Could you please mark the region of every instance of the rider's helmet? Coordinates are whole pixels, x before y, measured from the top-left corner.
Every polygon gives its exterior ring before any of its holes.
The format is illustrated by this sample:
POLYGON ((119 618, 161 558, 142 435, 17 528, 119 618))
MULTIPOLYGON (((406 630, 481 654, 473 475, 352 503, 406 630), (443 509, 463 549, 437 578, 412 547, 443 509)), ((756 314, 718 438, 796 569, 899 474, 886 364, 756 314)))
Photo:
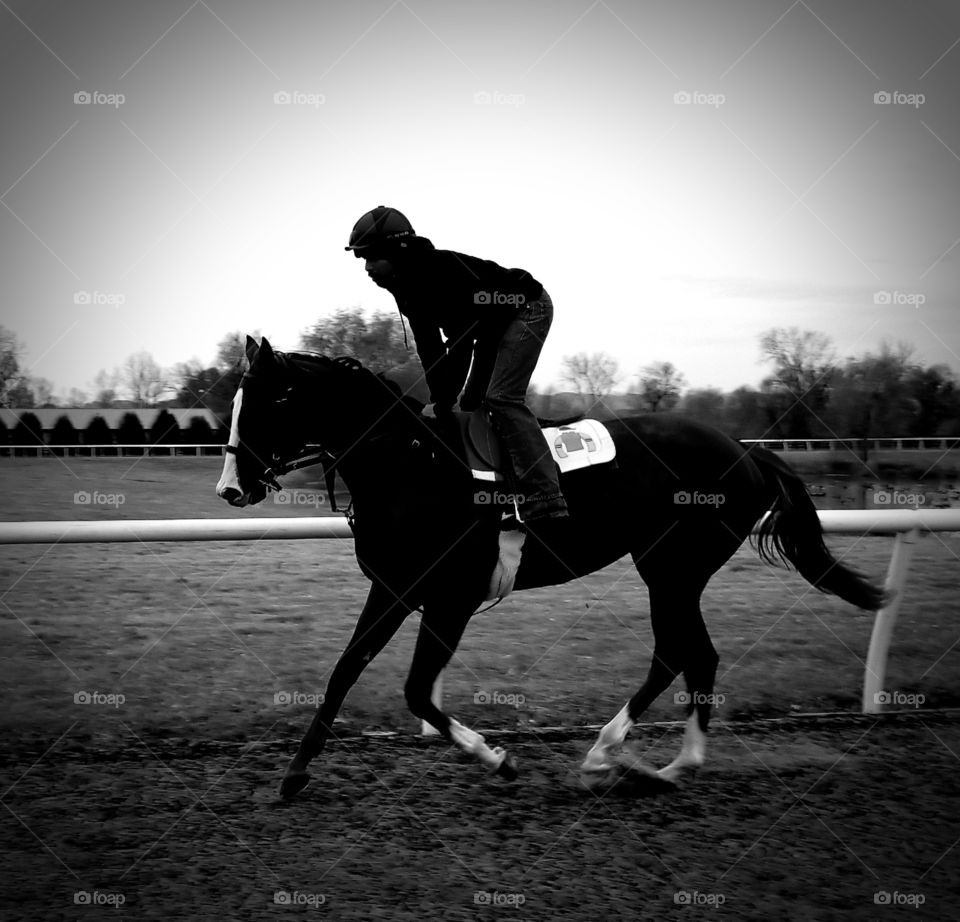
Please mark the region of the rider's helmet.
POLYGON ((349 244, 344 249, 354 251, 357 256, 367 255, 373 251, 383 251, 402 244, 403 239, 415 236, 414 230, 410 222, 398 209, 380 205, 361 216, 354 226, 349 239, 349 244))

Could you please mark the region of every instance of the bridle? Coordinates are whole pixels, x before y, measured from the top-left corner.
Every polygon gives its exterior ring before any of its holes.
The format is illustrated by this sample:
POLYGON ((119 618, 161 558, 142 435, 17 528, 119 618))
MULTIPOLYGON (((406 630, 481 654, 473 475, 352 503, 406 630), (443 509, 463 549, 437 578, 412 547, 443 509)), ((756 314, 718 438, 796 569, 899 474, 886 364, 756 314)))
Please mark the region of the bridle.
MULTIPOLYGON (((324 474, 332 511, 338 511, 334 494, 335 482, 335 468, 338 458, 334 452, 315 444, 304 443, 296 449, 287 457, 277 450, 271 454, 270 462, 257 477, 258 482, 265 486, 268 491, 281 491, 282 487, 276 479, 293 471, 317 464, 324 465, 324 474)), ((294 388, 292 384, 286 388, 284 395, 269 402, 274 407, 280 409, 289 400, 294 388)), ((255 380, 258 376, 247 369, 241 377, 241 385, 247 380, 255 380)), ((283 353, 274 353, 276 360, 286 370, 287 360, 283 353)), ((225 445, 226 454, 238 455, 240 448, 230 445, 225 445)))

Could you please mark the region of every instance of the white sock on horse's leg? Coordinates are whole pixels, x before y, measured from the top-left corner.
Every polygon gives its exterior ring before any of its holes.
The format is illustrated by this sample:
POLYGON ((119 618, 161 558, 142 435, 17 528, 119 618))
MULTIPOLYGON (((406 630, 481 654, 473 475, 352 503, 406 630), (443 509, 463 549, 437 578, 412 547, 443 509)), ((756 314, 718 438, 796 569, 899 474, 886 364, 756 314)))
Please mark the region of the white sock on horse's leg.
POLYGON ((686 723, 681 750, 676 759, 657 773, 667 781, 675 781, 685 769, 693 769, 701 767, 705 761, 706 735, 700 728, 696 707, 688 718, 686 723))
POLYGON ((615 717, 601 729, 597 741, 588 753, 581 767, 584 771, 605 771, 612 767, 611 752, 622 745, 634 723, 629 714, 629 705, 625 705, 615 717))
POLYGON ((499 747, 491 749, 486 743, 482 735, 470 729, 454 719, 450 717, 450 735, 454 742, 465 752, 473 756, 489 768, 494 769, 498 768, 504 760, 505 750, 499 747))

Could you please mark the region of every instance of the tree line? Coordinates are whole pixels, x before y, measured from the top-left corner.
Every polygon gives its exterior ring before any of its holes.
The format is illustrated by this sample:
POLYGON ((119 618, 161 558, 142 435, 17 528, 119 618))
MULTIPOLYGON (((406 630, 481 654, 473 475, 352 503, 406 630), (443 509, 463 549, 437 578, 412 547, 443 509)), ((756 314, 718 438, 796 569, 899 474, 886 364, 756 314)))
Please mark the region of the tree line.
MULTIPOLYGON (((758 387, 744 385, 728 393, 716 388, 688 388, 685 376, 668 360, 647 364, 631 375, 623 373, 614 359, 605 353, 567 355, 562 359, 559 385, 530 390, 528 403, 538 416, 555 417, 587 412, 598 415, 674 411, 717 426, 737 438, 791 439, 960 436, 960 387, 955 374, 947 365, 925 365, 915 359, 910 345, 883 343, 877 351, 839 359, 828 336, 791 327, 770 329, 758 339, 759 358, 771 368, 758 387)), ((161 405, 210 409, 225 427, 229 425, 231 401, 243 374, 245 335, 237 331, 224 335, 209 366, 194 360, 163 370, 148 353, 136 353, 110 372, 103 370, 94 379, 92 393, 73 389, 67 397, 67 405, 93 407, 148 407, 161 405)), ((375 372, 387 373, 407 393, 425 402, 428 396, 422 367, 397 313, 378 312, 369 316, 358 308, 349 308, 320 319, 302 334, 298 349, 334 356, 353 356, 375 372)), ((31 378, 20 371, 20 348, 14 335, 0 327, 0 405, 24 408, 53 405, 48 382, 31 378)))

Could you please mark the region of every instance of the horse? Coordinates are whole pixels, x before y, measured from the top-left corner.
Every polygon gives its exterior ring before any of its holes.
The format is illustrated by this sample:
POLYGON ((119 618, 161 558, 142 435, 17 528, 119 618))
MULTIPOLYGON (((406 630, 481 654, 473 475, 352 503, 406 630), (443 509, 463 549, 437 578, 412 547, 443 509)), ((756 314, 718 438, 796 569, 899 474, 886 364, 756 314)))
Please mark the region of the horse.
MULTIPOLYGON (((231 429, 217 495, 237 508, 261 502, 280 474, 321 457, 329 485, 337 473, 350 491, 356 558, 370 586, 352 636, 335 665, 322 700, 282 779, 280 795, 290 799, 309 783, 308 764, 323 752, 346 694, 411 613, 421 611, 421 622, 404 693, 409 710, 454 744, 506 779, 517 778, 516 762, 501 748, 489 748, 483 737, 440 709, 432 699, 433 685, 455 652, 470 619, 487 599, 491 573, 497 564, 503 506, 476 501, 475 485, 445 421, 421 416, 424 404, 402 393, 398 385, 352 358, 274 351, 267 339, 246 338, 247 367, 233 400, 231 429)), ((645 682, 601 731, 582 762, 583 778, 609 777, 624 760, 622 747, 633 724, 682 672, 686 684, 684 732, 679 755, 653 776, 670 787, 703 765, 718 657, 702 617, 699 599, 712 575, 730 558, 760 522, 755 548, 765 562, 793 567, 813 586, 864 610, 876 610, 884 603, 884 591, 835 558, 825 544, 816 509, 798 475, 772 452, 740 443, 716 429, 672 414, 652 413, 604 421, 616 447, 615 461, 560 475, 570 516, 529 525, 512 591, 558 585, 602 569, 629 554, 649 593, 654 649, 645 682)))

